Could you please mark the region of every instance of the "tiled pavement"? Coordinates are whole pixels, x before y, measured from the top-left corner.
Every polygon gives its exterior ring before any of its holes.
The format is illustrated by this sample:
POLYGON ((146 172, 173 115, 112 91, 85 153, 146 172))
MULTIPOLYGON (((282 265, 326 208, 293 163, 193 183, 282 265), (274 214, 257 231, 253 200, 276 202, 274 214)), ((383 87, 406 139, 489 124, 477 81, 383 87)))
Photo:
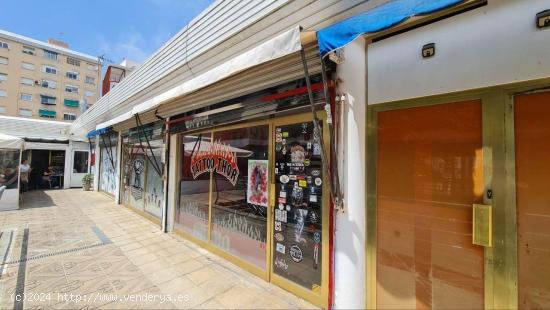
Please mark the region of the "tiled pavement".
POLYGON ((124 207, 116 206, 111 199, 99 193, 85 192, 78 189, 25 193, 22 210, 0 212, 0 309, 80 308, 99 308, 105 309, 122 308, 200 308, 204 309, 237 308, 265 308, 276 309, 299 308, 314 308, 311 304, 275 286, 204 250, 192 243, 170 234, 161 233, 157 226, 124 207), (22 301, 14 300, 14 296, 19 296, 22 301))

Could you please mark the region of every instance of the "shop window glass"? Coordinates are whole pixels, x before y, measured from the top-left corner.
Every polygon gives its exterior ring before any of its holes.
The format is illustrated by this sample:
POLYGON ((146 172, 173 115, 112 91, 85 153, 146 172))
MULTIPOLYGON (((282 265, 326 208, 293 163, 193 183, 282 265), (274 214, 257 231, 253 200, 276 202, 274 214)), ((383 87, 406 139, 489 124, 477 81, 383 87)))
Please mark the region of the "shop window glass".
MULTIPOLYGON (((154 169, 152 164, 148 161, 147 161, 145 194, 145 211, 159 218, 162 218, 162 207, 164 200, 164 189, 162 176, 154 169)), ((158 163, 161 173, 163 173, 163 165, 161 161, 162 144, 163 140, 153 140, 151 144, 153 155, 148 151, 149 156, 151 156, 151 160, 156 161, 158 163)))
POLYGON ((17 170, 19 163, 20 150, 0 149, 0 191, 3 186, 4 188, 4 194, 6 194, 5 190, 14 189, 18 189, 18 179, 17 170))
POLYGON ((273 236, 273 272, 314 292, 320 291, 322 275, 322 193, 323 182, 321 152, 319 144, 314 142, 313 123, 308 122, 275 127, 275 163, 276 203, 274 215, 273 236))
POLYGON ((73 173, 87 173, 88 169, 88 152, 86 151, 76 151, 74 152, 73 173))
POLYGON ((0 210, 10 209, 17 205, 19 197, 18 196, 18 176, 17 169, 19 165, 20 154, 20 150, 0 149, 0 210))
POLYGON ((118 135, 114 134, 109 136, 110 135, 100 137, 100 170, 99 189, 114 196, 116 187, 116 180, 117 150, 117 136, 118 135))
POLYGON ((123 189, 122 198, 124 204, 148 213, 159 219, 162 219, 162 208, 164 201, 164 191, 162 175, 163 171, 162 155, 164 142, 163 140, 164 134, 162 124, 151 124, 145 126, 141 129, 134 128, 125 133, 122 143, 122 154, 123 160, 122 173, 123 177, 122 182, 123 189), (156 162, 160 171, 157 171, 151 161, 156 162), (149 142, 148 144, 142 133, 145 133, 149 142))
POLYGON ((178 207, 176 211, 176 220, 175 227, 199 239, 204 240, 208 239, 209 192, 210 186, 210 174, 208 173, 193 176, 191 169, 191 164, 192 158, 202 151, 207 150, 210 144, 210 134, 186 135, 182 137, 181 146, 182 161, 181 166, 182 167, 179 187, 180 193, 178 207))
POLYGON ((212 189, 212 225, 211 242, 218 247, 258 267, 265 269, 266 255, 267 216, 268 196, 268 171, 269 129, 267 125, 218 132, 214 133, 211 149, 198 156, 199 161, 191 168, 200 173, 203 155, 208 159, 214 158, 214 169, 212 189))

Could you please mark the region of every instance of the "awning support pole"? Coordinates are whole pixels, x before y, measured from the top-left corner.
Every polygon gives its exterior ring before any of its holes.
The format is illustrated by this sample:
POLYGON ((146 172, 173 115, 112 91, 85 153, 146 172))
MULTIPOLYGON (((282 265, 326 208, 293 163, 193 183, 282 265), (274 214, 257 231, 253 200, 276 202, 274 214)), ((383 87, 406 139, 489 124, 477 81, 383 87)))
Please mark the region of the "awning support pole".
POLYGON ((326 151, 322 134, 321 127, 319 120, 316 113, 311 82, 309 73, 304 49, 302 48, 300 51, 303 66, 308 94, 311 110, 313 116, 314 130, 314 142, 319 143, 321 151, 321 157, 323 170, 328 176, 328 183, 333 201, 336 206, 336 193, 333 187, 333 183, 331 179, 331 173, 327 159, 326 151))
MULTIPOLYGON (((112 150, 112 144, 110 136, 110 133, 109 136, 109 146, 106 151, 110 162, 113 169, 114 170, 115 170, 114 159, 113 161, 112 150)), ((105 135, 101 135, 102 140, 104 145, 107 146, 107 145, 105 141, 105 135)))
MULTIPOLYGON (((325 63, 323 58, 320 58, 321 64, 321 73, 323 85, 323 89, 325 104, 325 109, 327 113, 327 122, 329 127, 331 139, 330 148, 331 146, 331 153, 335 156, 337 156, 337 147, 335 141, 335 137, 336 133, 334 125, 332 118, 332 114, 330 102, 330 98, 328 88, 328 82, 325 63)), ((343 198, 339 180, 338 163, 332 165, 331 174, 331 183, 333 187, 331 189, 332 193, 333 193, 335 209, 339 210, 343 210, 343 198)))
POLYGON ((145 155, 145 156, 151 164, 158 175, 162 177, 162 172, 154 154, 151 147, 150 142, 148 138, 143 129, 143 124, 142 124, 140 119, 139 114, 135 114, 135 117, 138 130, 138 140, 143 151, 144 151, 145 155), (139 136, 140 131, 142 133, 147 143, 148 148, 151 153, 153 160, 148 155, 146 150, 143 146, 141 139, 139 136))

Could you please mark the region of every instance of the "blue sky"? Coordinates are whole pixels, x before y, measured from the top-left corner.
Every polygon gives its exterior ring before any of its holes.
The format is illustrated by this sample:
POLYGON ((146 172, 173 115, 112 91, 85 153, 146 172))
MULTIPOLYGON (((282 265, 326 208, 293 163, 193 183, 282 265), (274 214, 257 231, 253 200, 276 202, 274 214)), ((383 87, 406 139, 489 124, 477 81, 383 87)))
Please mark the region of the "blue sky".
POLYGON ((48 1, 34 0, 1 0, 1 9, 0 28, 12 32, 40 40, 45 42, 50 37, 67 42, 71 49, 94 56, 104 55, 118 64, 124 57, 141 62, 149 56, 186 25, 190 21, 210 4, 213 0, 52 0, 48 1))

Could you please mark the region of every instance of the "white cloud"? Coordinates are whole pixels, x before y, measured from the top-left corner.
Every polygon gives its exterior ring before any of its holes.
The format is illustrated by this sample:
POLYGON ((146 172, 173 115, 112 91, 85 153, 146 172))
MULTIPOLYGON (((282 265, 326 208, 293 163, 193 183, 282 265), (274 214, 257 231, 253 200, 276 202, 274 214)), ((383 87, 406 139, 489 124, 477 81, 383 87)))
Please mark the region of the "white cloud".
POLYGON ((127 31, 123 32, 119 37, 108 40, 104 35, 98 35, 99 49, 108 58, 116 63, 120 63, 124 57, 136 61, 141 62, 147 58, 151 52, 146 50, 147 42, 141 33, 135 29, 132 28, 127 31))

